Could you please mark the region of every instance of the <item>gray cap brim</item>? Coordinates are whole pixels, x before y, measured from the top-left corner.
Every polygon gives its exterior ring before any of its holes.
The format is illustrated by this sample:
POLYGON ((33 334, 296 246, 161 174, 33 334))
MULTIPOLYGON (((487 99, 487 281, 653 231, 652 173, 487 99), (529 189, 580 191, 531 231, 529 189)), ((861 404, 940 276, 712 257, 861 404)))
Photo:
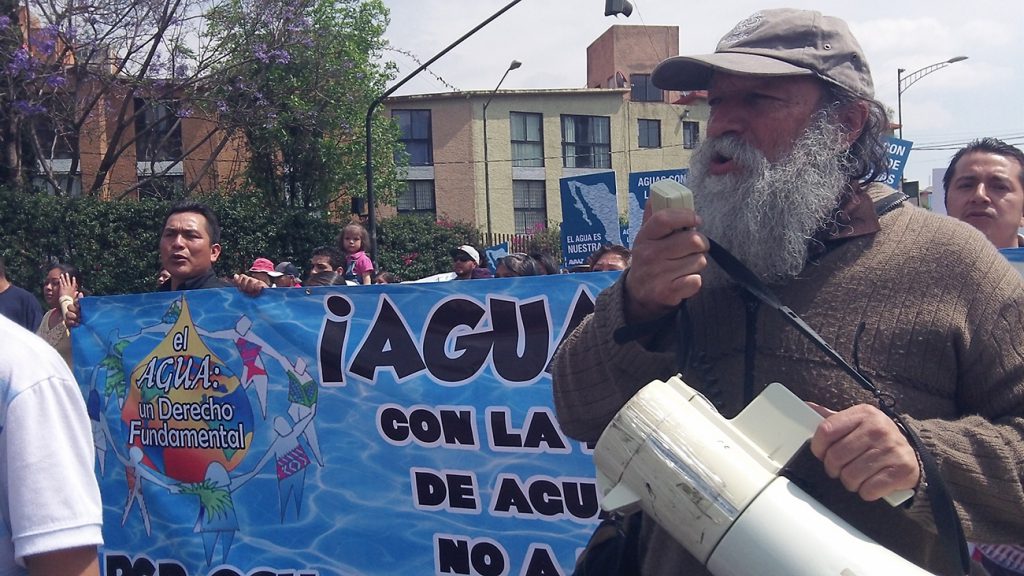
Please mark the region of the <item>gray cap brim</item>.
POLYGON ((681 91, 702 90, 709 88, 712 75, 716 70, 738 75, 755 76, 817 76, 812 70, 799 67, 777 59, 757 54, 734 52, 717 52, 712 54, 692 56, 678 56, 664 60, 652 72, 652 83, 660 89, 681 91))

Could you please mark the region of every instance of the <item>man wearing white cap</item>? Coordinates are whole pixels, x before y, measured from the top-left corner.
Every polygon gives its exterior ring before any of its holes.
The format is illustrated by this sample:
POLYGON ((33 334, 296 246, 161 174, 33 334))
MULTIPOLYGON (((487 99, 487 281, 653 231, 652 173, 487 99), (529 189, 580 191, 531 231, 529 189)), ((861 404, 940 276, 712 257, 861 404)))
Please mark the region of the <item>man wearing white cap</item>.
MULTIPOLYGON (((796 463, 789 475, 829 508, 884 546, 931 571, 950 570, 936 533, 917 454, 897 426, 851 378, 773 309, 753 303, 708 255, 710 237, 725 247, 839 352, 869 377, 936 458, 967 536, 985 542, 1019 541, 1024 522, 1024 283, 992 245, 961 223, 905 204, 901 195, 879 183, 887 171, 884 138, 890 127, 885 108, 875 99, 870 71, 857 41, 843 21, 811 11, 780 9, 759 11, 736 26, 710 55, 670 57, 653 70, 652 81, 664 90, 707 90, 710 113, 706 138, 691 162, 688 184, 695 192, 695 209, 648 210, 632 249, 631 268, 598 297, 594 312, 564 341, 551 365, 555 403, 562 430, 579 440, 595 441, 618 410, 646 383, 679 374, 730 419, 770 382, 782 383, 825 417, 810 441, 812 456, 796 463), (907 488, 916 492, 909 504, 893 508, 878 499, 907 488)), ((708 574, 707 569, 645 515, 641 535, 640 572, 645 575, 708 574)))
POLYGON ((449 251, 453 262, 453 271, 455 275, 454 279, 459 280, 483 278, 489 278, 493 276, 488 269, 479 267, 479 253, 475 248, 469 245, 462 245, 449 251))

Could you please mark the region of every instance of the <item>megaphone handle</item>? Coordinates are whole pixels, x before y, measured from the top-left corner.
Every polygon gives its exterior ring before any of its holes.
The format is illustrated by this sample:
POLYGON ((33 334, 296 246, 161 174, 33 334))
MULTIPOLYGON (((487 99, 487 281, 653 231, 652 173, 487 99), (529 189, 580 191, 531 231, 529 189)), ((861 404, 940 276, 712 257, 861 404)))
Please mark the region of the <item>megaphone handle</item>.
MULTIPOLYGON (((771 433, 774 445, 786 444, 779 438, 792 438, 788 443, 793 449, 782 456, 782 463, 795 455, 797 446, 812 438, 818 425, 824 418, 788 389, 777 383, 772 383, 747 407, 752 408, 760 403, 763 399, 775 409, 773 414, 776 424, 771 431, 761 428, 760 423, 764 420, 759 413, 747 418, 747 408, 732 423, 750 437, 755 438, 759 445, 768 445, 766 436, 771 433), (779 427, 779 420, 785 421, 786 427, 779 427)), ((914 490, 907 489, 893 492, 882 498, 893 507, 900 506, 914 495, 914 490)), ((772 454, 773 459, 779 460, 780 454, 772 454)))
POLYGON ((889 494, 889 495, 882 497, 887 503, 894 507, 900 506, 914 495, 914 490, 908 489, 903 490, 898 490, 889 494))

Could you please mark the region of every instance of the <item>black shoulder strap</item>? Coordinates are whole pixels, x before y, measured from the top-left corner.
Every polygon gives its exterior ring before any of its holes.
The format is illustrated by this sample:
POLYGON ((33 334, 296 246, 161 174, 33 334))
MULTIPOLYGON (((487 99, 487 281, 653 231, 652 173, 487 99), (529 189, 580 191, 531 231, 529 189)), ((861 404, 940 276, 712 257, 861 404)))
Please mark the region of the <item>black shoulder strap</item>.
POLYGON ((909 199, 909 196, 900 191, 894 191, 893 193, 878 199, 873 202, 876 214, 881 216, 893 210, 905 201, 909 199))
MULTIPOLYGON (((782 303, 769 288, 764 285, 756 275, 724 248, 709 237, 709 254, 734 281, 764 304, 779 312, 785 320, 810 340, 862 387, 875 397, 881 410, 895 422, 919 457, 924 474, 923 485, 931 507, 945 562, 960 574, 967 574, 970 570, 970 560, 961 522, 934 457, 914 431, 895 410, 893 397, 882 392, 863 374, 847 361, 793 311, 782 303)), ((886 210, 890 210, 907 198, 901 193, 896 193, 902 197, 893 202, 886 210)))

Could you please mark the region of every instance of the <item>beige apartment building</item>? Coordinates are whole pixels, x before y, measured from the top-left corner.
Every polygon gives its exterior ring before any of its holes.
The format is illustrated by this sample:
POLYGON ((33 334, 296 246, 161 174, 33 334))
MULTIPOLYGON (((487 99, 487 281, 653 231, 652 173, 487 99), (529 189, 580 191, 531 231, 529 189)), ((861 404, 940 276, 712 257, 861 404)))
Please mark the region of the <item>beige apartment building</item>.
POLYGON ((674 26, 612 26, 588 47, 587 84, 586 88, 479 91, 401 96, 386 99, 384 107, 400 126, 409 161, 405 191, 399 194, 398 212, 421 212, 476 224, 482 231, 496 234, 529 233, 539 224, 561 221, 560 178, 610 170, 615 172, 620 212, 625 215, 629 173, 685 168, 705 129, 708 113, 705 93, 662 92, 650 83, 650 75, 658 61, 678 54, 678 28, 674 26))

